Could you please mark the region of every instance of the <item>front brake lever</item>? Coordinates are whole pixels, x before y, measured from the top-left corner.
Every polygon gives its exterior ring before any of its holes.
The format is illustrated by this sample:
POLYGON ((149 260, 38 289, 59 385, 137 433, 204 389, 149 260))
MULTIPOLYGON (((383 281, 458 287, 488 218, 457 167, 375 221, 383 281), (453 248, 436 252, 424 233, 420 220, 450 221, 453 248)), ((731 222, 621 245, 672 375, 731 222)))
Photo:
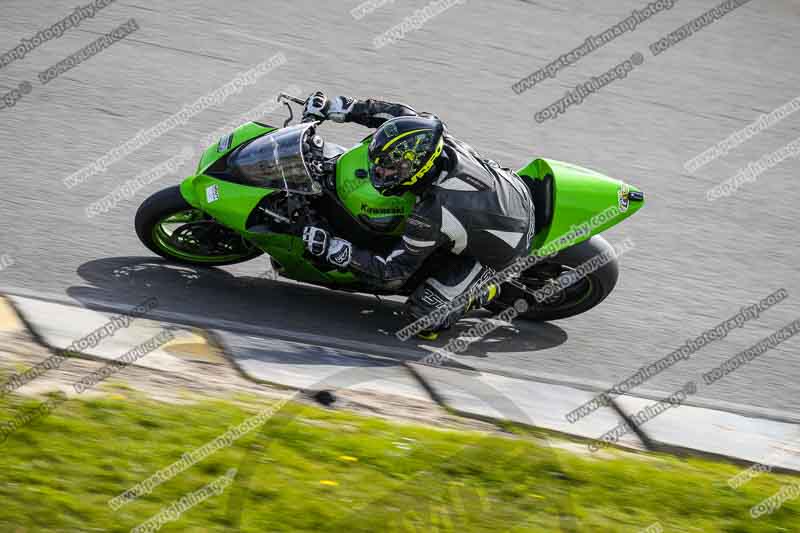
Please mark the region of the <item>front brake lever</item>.
POLYGON ((284 101, 284 105, 287 107, 289 112, 289 116, 284 123, 283 128, 287 127, 294 117, 293 112, 291 105, 287 102, 284 101))

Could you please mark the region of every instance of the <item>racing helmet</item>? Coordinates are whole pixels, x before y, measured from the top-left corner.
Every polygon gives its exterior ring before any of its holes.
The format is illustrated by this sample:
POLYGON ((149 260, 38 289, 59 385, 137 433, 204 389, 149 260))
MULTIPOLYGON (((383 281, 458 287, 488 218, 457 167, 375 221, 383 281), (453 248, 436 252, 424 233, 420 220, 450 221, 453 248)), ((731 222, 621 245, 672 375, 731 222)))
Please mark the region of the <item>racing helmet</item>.
POLYGON ((400 195, 414 188, 418 184, 425 184, 438 170, 438 160, 444 147, 444 125, 437 117, 404 116, 391 119, 383 123, 376 131, 368 148, 369 164, 369 174, 374 188, 383 195, 390 196, 400 195))

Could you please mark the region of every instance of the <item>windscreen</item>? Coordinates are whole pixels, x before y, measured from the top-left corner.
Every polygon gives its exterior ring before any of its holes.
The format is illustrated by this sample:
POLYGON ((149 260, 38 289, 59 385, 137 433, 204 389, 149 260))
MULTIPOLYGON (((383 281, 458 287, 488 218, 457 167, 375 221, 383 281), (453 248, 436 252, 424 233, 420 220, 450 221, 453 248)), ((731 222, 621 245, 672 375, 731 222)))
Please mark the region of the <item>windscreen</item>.
POLYGON ((295 193, 308 194, 316 192, 316 188, 306 166, 303 155, 303 143, 306 132, 313 124, 299 124, 270 133, 251 142, 232 152, 228 159, 228 166, 241 183, 260 187, 280 189, 295 193))

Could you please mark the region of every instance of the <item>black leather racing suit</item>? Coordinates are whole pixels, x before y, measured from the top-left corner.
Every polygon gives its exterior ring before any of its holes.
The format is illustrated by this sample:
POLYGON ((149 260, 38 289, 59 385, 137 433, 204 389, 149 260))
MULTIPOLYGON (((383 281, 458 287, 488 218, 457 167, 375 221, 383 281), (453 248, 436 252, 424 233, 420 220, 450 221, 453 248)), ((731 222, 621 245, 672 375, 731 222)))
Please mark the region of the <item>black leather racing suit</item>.
MULTIPOLYGON (((522 178, 492 161, 484 159, 468 145, 445 133, 442 172, 418 198, 412 213, 407 220, 404 234, 392 252, 383 258, 368 250, 354 247, 350 269, 368 283, 389 289, 402 287, 431 254, 442 248, 451 253, 434 274, 418 287, 409 298, 409 310, 414 320, 449 302, 486 280, 493 271, 504 268, 517 258, 528 254, 534 232, 534 209, 530 191, 522 178)), ((418 114, 406 105, 370 100, 353 102, 343 120, 376 128, 390 118, 418 114)), ((457 313, 441 326, 446 327, 459 318, 457 313)))

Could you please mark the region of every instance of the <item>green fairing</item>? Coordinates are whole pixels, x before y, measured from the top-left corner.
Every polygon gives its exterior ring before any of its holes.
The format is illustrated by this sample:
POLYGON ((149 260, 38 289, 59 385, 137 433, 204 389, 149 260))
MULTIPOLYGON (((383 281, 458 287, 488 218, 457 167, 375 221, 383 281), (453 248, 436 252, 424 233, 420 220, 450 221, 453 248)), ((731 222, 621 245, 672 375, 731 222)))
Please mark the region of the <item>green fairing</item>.
POLYGON ((606 230, 632 215, 644 205, 644 201, 628 201, 624 211, 620 206, 620 196, 627 188, 627 192, 641 192, 637 188, 594 171, 572 164, 550 159, 536 159, 526 166, 517 171, 519 175, 533 179, 544 179, 548 174, 554 177, 554 215, 548 227, 538 228, 531 254, 546 255, 579 243, 606 230), (600 214, 604 216, 593 218, 600 214))
MULTIPOLYGON (((219 153, 217 142, 205 151, 198 166, 197 174, 186 179, 181 185, 181 193, 190 205, 207 213, 222 224, 240 233, 263 250, 281 265, 280 274, 291 279, 341 289, 358 289, 358 281, 350 272, 322 271, 304 257, 304 245, 300 237, 278 234, 252 233, 245 229, 248 218, 262 199, 277 190, 250 186, 219 180, 203 174, 214 162, 243 143, 276 130, 275 128, 250 122, 235 129, 230 147, 219 153), (207 191, 213 185, 217 186, 218 199, 208 202, 207 191)), ((639 191, 622 182, 585 168, 555 160, 537 159, 517 172, 523 177, 540 180, 551 174, 554 181, 554 214, 551 222, 546 228, 537 228, 532 254, 546 255, 583 241, 617 224, 641 208, 644 201, 623 201, 625 191, 639 191), (591 220, 596 216, 617 207, 606 220, 591 220)), ((353 217, 381 218, 389 216, 408 217, 413 209, 415 198, 410 192, 401 197, 385 197, 376 191, 367 177, 359 178, 355 172, 368 169, 367 149, 369 137, 341 156, 337 162, 336 175, 336 189, 341 202, 353 217)), ((390 235, 401 235, 405 224, 401 221, 390 231, 390 235)))

